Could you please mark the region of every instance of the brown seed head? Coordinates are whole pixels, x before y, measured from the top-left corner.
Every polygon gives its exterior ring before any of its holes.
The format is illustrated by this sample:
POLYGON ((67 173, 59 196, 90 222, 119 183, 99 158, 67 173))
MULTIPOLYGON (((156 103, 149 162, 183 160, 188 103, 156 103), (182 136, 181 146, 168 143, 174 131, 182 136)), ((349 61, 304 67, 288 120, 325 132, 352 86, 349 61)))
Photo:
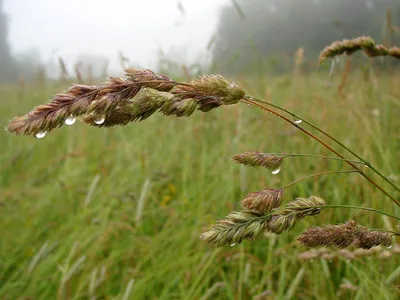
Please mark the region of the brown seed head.
POLYGON ((317 227, 309 229, 302 233, 297 239, 304 245, 308 247, 312 247, 327 246, 327 247, 334 246, 340 248, 345 248, 351 245, 357 248, 367 249, 382 244, 389 247, 392 243, 392 236, 390 233, 383 231, 374 231, 360 225, 357 222, 350 220, 344 224, 334 225, 329 225, 322 227, 317 227))
POLYGON ((64 94, 55 95, 51 102, 37 107, 24 116, 14 118, 8 125, 6 129, 17 134, 34 135, 40 132, 48 132, 63 125, 70 116, 76 117, 89 124, 96 126, 108 127, 118 125, 125 125, 133 121, 145 119, 155 112, 159 110, 166 115, 174 115, 178 117, 191 115, 195 110, 208 111, 218 106, 235 104, 244 97, 244 92, 235 84, 227 81, 220 75, 202 76, 187 84, 176 82, 163 75, 157 74, 149 70, 125 69, 126 78, 111 77, 106 83, 98 86, 74 85, 64 94), (95 119, 100 115, 105 120, 96 125, 95 119), (140 91, 144 91, 141 95, 137 95, 140 91))
POLYGON ((261 191, 248 194, 241 202, 242 207, 246 209, 266 214, 271 211, 271 210, 280 206, 282 197, 285 189, 266 189, 261 191))
POLYGON ((324 62, 328 58, 332 58, 339 55, 343 54, 350 55, 356 51, 363 49, 369 49, 374 47, 375 43, 373 39, 369 37, 360 37, 350 40, 346 39, 341 41, 336 41, 331 44, 321 51, 319 59, 320 63, 324 62))
POLYGON ((369 249, 375 246, 380 245, 382 244, 383 246, 390 247, 392 244, 392 234, 388 232, 382 231, 370 230, 364 227, 363 227, 357 232, 357 236, 352 245, 358 248, 367 249, 369 249))
POLYGON ((361 50, 363 50, 366 55, 370 57, 383 56, 391 56, 395 58, 400 59, 400 49, 396 47, 387 48, 383 45, 376 45, 373 39, 369 37, 359 37, 351 40, 347 40, 337 41, 333 43, 322 51, 319 58, 320 64, 324 61, 329 58, 333 58, 338 55, 345 54, 349 56, 355 52, 361 50))
POLYGON ((232 157, 232 160, 236 162, 237 163, 242 164, 246 166, 256 167, 259 166, 264 167, 270 170, 274 170, 278 169, 282 165, 283 159, 283 157, 270 154, 266 153, 256 152, 246 152, 242 153, 239 153, 232 157))

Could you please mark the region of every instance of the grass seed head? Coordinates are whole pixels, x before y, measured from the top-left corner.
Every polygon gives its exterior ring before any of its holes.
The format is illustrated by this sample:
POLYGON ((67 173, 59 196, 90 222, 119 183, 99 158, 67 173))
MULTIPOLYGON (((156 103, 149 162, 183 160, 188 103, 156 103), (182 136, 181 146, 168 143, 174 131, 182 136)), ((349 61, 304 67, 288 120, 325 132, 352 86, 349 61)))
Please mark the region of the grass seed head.
POLYGON ((328 225, 321 227, 310 228, 301 234, 298 239, 302 244, 308 247, 317 247, 324 246, 329 247, 334 246, 338 248, 345 248, 351 246, 363 249, 368 249, 381 244, 388 247, 392 244, 392 234, 388 232, 382 231, 371 230, 363 226, 352 220, 350 220, 344 224, 334 225, 328 225))
POLYGON ((262 215, 253 211, 243 211, 241 212, 233 212, 223 219, 208 227, 206 227, 200 237, 204 241, 213 246, 219 247, 241 243, 245 239, 254 239, 260 235, 263 232, 265 219, 262 215))
POLYGON ((260 191, 251 193, 246 196, 241 202, 242 208, 262 213, 267 213, 271 211, 271 210, 280 206, 282 197, 285 189, 267 189, 260 191))
POLYGON ((279 234, 294 227, 296 222, 307 216, 311 216, 319 214, 325 204, 324 200, 316 196, 312 196, 308 198, 298 198, 295 200, 288 203, 285 208, 272 213, 271 218, 267 221, 266 225, 266 229, 276 234, 279 234), (318 205, 318 208, 314 207, 318 205))
POLYGON ((246 152, 242 153, 239 153, 232 157, 232 160, 237 163, 242 164, 246 166, 256 167, 260 166, 266 168, 270 170, 274 170, 278 169, 282 165, 283 159, 283 157, 266 153, 256 152, 246 152))
POLYGON ((390 56, 395 58, 400 59, 400 48, 394 47, 388 48, 383 45, 376 45, 373 39, 369 37, 359 37, 354 39, 348 40, 336 41, 321 51, 319 59, 320 64, 329 58, 333 58, 339 55, 345 54, 349 56, 355 52, 361 50, 369 57, 384 56, 390 56))
POLYGON ((51 102, 36 107, 26 115, 14 118, 8 125, 6 129, 12 133, 27 135, 34 135, 41 132, 48 132, 63 125, 66 120, 72 116, 94 126, 109 127, 117 125, 125 125, 130 122, 143 120, 159 110, 166 115, 174 115, 178 117, 190 116, 196 109, 205 112, 222 105, 231 105, 236 103, 244 97, 244 91, 235 84, 229 82, 220 75, 201 76, 188 84, 176 82, 166 76, 157 74, 150 70, 125 69, 126 78, 110 77, 106 83, 98 86, 74 85, 64 94, 58 94, 54 96, 51 102), (104 122, 94 122, 97 116, 104 116, 104 122))

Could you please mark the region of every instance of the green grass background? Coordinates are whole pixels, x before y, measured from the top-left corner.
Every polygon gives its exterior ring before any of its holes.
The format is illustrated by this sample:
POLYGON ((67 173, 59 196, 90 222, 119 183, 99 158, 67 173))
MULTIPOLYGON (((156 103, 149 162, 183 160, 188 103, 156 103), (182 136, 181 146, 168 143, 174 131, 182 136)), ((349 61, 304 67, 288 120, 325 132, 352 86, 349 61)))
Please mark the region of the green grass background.
MULTIPOLYGON (((308 250, 296 242, 295 236, 311 226, 343 222, 351 218, 367 226, 390 229, 397 224, 376 214, 350 210, 325 210, 319 216, 305 218, 291 231, 278 236, 266 235, 252 243, 247 241, 233 247, 213 249, 199 239, 202 228, 238 208, 238 203, 247 193, 266 188, 279 187, 302 176, 329 170, 347 170, 348 166, 340 162, 303 157, 286 159, 278 176, 266 170, 239 167, 228 158, 241 151, 286 152, 331 155, 328 151, 288 124, 266 113, 240 103, 232 107, 221 107, 208 113, 197 112, 189 118, 178 119, 157 114, 142 122, 109 129, 92 128, 78 122, 54 131, 41 140, 28 137, 17 137, 2 131, 0 137, 0 299, 353 299, 395 299, 399 297, 400 256, 395 254, 386 259, 373 256, 350 260, 341 257, 331 260, 317 259, 304 262, 297 257, 300 253, 308 250), (147 191, 141 220, 136 220, 138 199, 143 191, 147 191), (340 291, 340 284, 348 280, 358 288, 353 291, 340 291)), ((368 69, 363 74, 353 69, 340 94, 338 90, 344 70, 337 70, 332 78, 324 72, 296 77, 251 77, 236 78, 248 93, 284 106, 304 116, 337 137, 399 183, 400 169, 400 96, 399 77, 395 74, 373 73, 368 69)), ((284 202, 299 196, 319 195, 329 204, 348 204, 368 206, 399 215, 400 211, 392 203, 357 174, 342 174, 310 179, 285 191, 284 202)), ((11 119, 50 99, 52 94, 65 89, 54 82, 45 85, 3 86, 0 92, 0 117, 2 127, 11 119)), ((397 198, 395 191, 384 185, 397 198)))

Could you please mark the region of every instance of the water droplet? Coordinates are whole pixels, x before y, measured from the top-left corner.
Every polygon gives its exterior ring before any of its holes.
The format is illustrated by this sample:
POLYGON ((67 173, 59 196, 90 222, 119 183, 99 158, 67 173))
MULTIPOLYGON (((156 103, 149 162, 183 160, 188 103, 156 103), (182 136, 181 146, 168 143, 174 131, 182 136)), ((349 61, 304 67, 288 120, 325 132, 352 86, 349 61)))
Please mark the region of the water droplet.
POLYGON ((105 120, 105 116, 103 115, 96 115, 94 118, 94 122, 99 125, 103 124, 105 120))
POLYGON ((276 175, 277 174, 280 172, 281 168, 280 167, 272 171, 272 174, 276 175))
POLYGON ((393 247, 393 246, 394 245, 390 245, 385 248, 390 249, 393 247))
POLYGON ((76 119, 76 117, 75 117, 71 115, 72 116, 70 116, 65 120, 65 124, 71 126, 69 125, 73 125, 75 123, 76 119))
POLYGON ((294 123, 298 124, 302 123, 302 120, 300 119, 296 119, 295 118, 294 123))
POLYGON ((330 67, 329 76, 332 76, 334 72, 335 66, 335 58, 334 59, 333 57, 332 62, 330 67))
POLYGON ((40 139, 46 136, 47 132, 45 131, 40 131, 42 132, 38 132, 35 136, 36 138, 40 139))
POLYGON ((229 245, 232 247, 236 245, 236 244, 237 243, 233 243, 229 245))

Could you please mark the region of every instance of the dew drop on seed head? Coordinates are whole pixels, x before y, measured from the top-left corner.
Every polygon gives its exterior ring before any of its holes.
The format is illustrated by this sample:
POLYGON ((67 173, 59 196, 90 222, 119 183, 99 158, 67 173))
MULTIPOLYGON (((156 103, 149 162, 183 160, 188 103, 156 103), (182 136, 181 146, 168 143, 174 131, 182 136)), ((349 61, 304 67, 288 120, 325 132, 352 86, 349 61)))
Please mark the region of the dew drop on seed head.
POLYGON ((300 119, 296 119, 295 118, 294 123, 298 124, 302 123, 302 120, 300 119))
POLYGON ((75 117, 71 115, 72 116, 70 116, 65 120, 65 124, 71 126, 69 125, 73 125, 75 123, 76 119, 76 117, 75 117))
POLYGON ((390 245, 385 248, 390 249, 393 247, 393 246, 394 245, 390 245))
POLYGON ((236 244, 237 243, 233 243, 229 245, 232 247, 236 245, 236 244))
POLYGON ((46 136, 47 132, 45 131, 40 131, 42 132, 38 132, 35 136, 36 138, 40 139, 46 136))
POLYGON ((94 119, 94 122, 98 125, 100 125, 104 123, 105 119, 104 115, 96 115, 94 119))
POLYGON ((281 169, 280 168, 280 167, 272 171, 272 175, 273 174, 275 175, 279 173, 281 169))

